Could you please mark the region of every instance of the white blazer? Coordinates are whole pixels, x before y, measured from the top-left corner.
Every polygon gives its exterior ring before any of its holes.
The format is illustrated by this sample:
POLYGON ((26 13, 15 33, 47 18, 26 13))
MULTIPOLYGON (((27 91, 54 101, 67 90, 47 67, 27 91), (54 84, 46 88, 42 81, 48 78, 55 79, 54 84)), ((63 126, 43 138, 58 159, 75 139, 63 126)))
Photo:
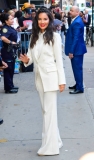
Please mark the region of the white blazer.
POLYGON ((36 84, 37 74, 40 74, 43 86, 44 92, 53 91, 59 90, 59 85, 64 84, 66 84, 65 77, 64 68, 63 68, 62 51, 62 47, 61 38, 59 34, 54 32, 54 44, 52 45, 51 41, 49 46, 49 44, 44 44, 43 33, 39 33, 39 38, 33 48, 33 49, 29 46, 28 50, 27 55, 29 59, 29 60, 28 64, 23 64, 26 66, 31 65, 29 64, 34 63, 35 78, 35 82, 36 84))

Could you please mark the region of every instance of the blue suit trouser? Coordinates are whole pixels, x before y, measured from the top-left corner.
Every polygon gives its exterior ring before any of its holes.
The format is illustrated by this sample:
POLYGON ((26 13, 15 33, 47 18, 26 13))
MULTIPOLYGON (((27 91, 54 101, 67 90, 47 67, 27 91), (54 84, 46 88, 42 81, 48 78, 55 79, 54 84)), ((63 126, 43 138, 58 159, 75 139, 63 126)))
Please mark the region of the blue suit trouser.
POLYGON ((75 56, 71 59, 71 63, 74 76, 76 83, 76 89, 82 91, 84 91, 83 82, 83 61, 84 55, 78 55, 76 56, 75 56))

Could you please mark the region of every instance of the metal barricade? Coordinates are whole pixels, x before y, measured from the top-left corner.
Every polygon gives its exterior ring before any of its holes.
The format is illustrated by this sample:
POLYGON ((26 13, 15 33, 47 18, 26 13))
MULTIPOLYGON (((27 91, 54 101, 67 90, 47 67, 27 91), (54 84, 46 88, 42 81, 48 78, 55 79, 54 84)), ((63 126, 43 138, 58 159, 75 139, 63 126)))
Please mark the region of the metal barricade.
MULTIPOLYGON (((19 38, 20 48, 16 51, 18 51, 18 60, 19 58, 19 54, 21 53, 22 54, 27 53, 29 45, 30 40, 31 32, 19 32, 18 34, 19 38)), ((24 72, 30 72, 31 71, 32 73, 33 69, 33 64, 29 65, 31 66, 25 67, 23 63, 21 63, 21 71, 24 72)))
MULTIPOLYGON (((20 51, 22 54, 27 52, 29 44, 31 33, 32 32, 18 32, 18 36, 17 43, 21 44, 19 45, 20 47, 19 46, 20 51)), ((0 52, 1 54, 2 42, 1 37, 0 39, 0 52)))
POLYGON ((27 52, 29 44, 31 33, 32 32, 20 32, 18 33, 19 39, 18 43, 20 43, 20 48, 21 46, 20 50, 21 48, 21 53, 23 54, 27 52))

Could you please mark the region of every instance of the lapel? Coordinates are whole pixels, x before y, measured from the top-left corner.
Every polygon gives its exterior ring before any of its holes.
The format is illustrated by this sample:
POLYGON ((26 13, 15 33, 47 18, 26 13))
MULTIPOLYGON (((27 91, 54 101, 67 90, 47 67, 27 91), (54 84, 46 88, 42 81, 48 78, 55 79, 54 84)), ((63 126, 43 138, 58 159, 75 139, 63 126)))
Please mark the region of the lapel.
POLYGON ((37 62, 40 57, 42 53, 44 43, 43 34, 41 33, 39 33, 39 39, 38 39, 34 48, 34 55, 37 62))
POLYGON ((71 29, 74 24, 79 17, 79 16, 74 19, 74 20, 71 24, 67 31, 67 36, 71 31, 71 29))
POLYGON ((75 22, 79 17, 78 15, 71 24, 72 26, 75 22))

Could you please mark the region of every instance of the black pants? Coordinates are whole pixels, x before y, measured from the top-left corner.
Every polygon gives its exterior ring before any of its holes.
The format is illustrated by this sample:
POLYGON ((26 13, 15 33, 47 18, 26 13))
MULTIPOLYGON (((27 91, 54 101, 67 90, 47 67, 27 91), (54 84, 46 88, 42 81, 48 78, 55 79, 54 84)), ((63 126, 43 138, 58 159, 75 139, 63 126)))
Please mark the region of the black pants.
POLYGON ((86 34, 90 33, 89 32, 89 26, 86 26, 86 34))
POLYGON ((7 65, 8 63, 8 68, 4 69, 4 90, 8 91, 14 87, 13 80, 14 70, 15 64, 15 60, 8 62, 6 60, 7 65))

